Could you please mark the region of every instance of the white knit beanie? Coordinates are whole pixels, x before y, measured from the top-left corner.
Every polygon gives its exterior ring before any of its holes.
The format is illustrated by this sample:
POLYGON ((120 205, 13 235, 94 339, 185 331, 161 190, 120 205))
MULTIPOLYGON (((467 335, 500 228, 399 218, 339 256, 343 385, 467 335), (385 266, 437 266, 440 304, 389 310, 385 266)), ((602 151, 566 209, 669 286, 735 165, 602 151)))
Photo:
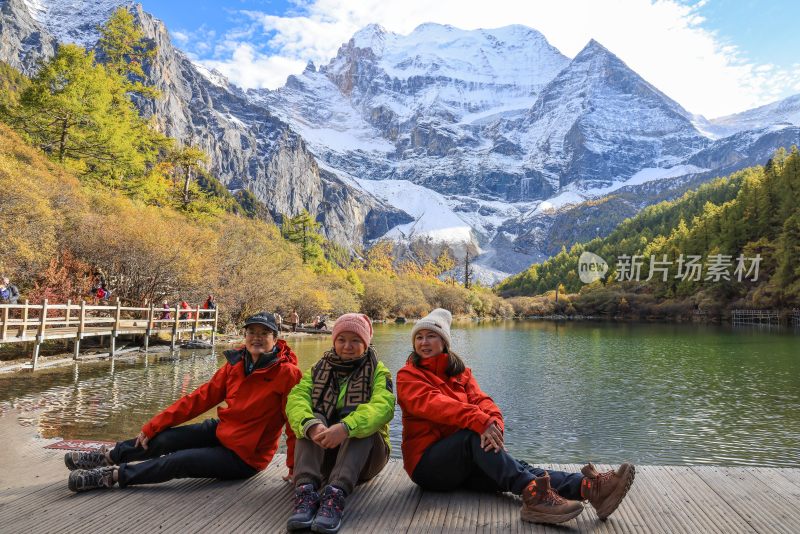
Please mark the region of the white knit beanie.
POLYGON ((444 340, 446 348, 451 348, 451 338, 450 329, 452 321, 452 315, 450 311, 441 308, 437 308, 432 311, 426 316, 419 320, 412 329, 411 338, 412 336, 412 344, 417 333, 421 330, 430 330, 438 334, 444 340))

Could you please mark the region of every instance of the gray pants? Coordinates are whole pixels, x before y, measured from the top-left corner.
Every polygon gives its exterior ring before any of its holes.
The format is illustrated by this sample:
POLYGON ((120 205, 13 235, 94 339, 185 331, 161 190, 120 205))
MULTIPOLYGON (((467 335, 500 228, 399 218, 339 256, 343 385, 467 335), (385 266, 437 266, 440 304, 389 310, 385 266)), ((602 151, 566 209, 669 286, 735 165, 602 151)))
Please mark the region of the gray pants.
POLYGON ((312 484, 317 490, 321 489, 323 482, 341 488, 347 495, 351 494, 356 484, 368 481, 376 476, 389 461, 389 449, 379 432, 366 438, 348 438, 336 449, 324 449, 311 440, 306 438, 298 439, 295 446, 294 485, 298 486, 304 484, 312 484))

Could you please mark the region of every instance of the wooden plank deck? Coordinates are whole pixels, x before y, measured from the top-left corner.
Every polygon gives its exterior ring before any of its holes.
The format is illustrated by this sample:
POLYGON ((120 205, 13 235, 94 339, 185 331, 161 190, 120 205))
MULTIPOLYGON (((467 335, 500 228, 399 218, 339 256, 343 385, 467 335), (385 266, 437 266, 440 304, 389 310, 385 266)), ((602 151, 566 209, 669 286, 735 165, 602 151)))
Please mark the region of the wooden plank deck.
MULTIPOLYGON (((399 460, 393 459, 376 479, 359 487, 348 500, 342 532, 453 533, 553 533, 576 532, 618 533, 800 533, 800 469, 637 466, 637 478, 625 502, 608 521, 600 523, 590 505, 581 516, 558 527, 522 523, 519 519, 520 500, 511 496, 465 492, 443 493, 423 492, 409 480, 399 460)), ((266 471, 247 481, 180 480, 158 485, 73 494, 66 487, 67 471, 60 460, 64 451, 28 450, 27 455, 49 469, 43 477, 23 480, 13 473, 14 480, 0 480, 0 529, 3 533, 92 532, 282 532, 292 506, 292 487, 280 478, 285 471, 283 455, 278 455, 266 471)), ((552 469, 579 470, 579 465, 558 465, 552 469)))

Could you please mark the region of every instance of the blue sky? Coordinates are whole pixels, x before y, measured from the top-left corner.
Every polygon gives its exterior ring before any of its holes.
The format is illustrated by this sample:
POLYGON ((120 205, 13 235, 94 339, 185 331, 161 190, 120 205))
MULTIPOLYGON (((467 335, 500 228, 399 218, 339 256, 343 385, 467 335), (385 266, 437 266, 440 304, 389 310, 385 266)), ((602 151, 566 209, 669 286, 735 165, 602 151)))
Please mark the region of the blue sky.
POLYGON ((373 21, 396 33, 406 34, 423 21, 445 23, 464 29, 491 28, 517 23, 535 28, 568 57, 575 56, 590 38, 597 39, 645 78, 689 110, 711 118, 752 108, 800 92, 800 58, 796 53, 800 45, 795 22, 796 1, 782 0, 768 2, 743 0, 538 0, 534 1, 418 0, 301 0, 140 0, 145 9, 166 23, 176 45, 188 52, 195 60, 223 73, 233 82, 244 87, 279 87, 288 75, 300 72, 308 60, 325 64, 355 31, 373 21))

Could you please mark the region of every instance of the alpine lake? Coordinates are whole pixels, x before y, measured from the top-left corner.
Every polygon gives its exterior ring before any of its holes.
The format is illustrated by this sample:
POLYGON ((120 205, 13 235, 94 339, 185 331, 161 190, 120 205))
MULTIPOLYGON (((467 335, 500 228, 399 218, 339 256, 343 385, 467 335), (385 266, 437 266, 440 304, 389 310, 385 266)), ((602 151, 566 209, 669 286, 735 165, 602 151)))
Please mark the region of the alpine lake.
MULTIPOLYGON (((532 463, 633 462, 641 464, 800 467, 800 332, 749 327, 533 321, 456 322, 452 329, 453 347, 473 371, 482 389, 502 408, 506 424, 506 447, 517 457, 532 463)), ((116 440, 135 436, 146 419, 206 381, 224 362, 221 345, 215 350, 187 350, 89 362, 31 372, 0 375, 0 415, 18 417, 19 424, 31 426, 44 438, 116 440)), ((374 345, 381 360, 396 374, 411 350, 411 325, 375 325, 374 345)), ((305 372, 331 345, 329 335, 288 339, 296 353, 305 372)), ((391 426, 392 456, 400 457, 401 413, 398 405, 391 426)), ((215 416, 213 409, 196 420, 215 416)))

